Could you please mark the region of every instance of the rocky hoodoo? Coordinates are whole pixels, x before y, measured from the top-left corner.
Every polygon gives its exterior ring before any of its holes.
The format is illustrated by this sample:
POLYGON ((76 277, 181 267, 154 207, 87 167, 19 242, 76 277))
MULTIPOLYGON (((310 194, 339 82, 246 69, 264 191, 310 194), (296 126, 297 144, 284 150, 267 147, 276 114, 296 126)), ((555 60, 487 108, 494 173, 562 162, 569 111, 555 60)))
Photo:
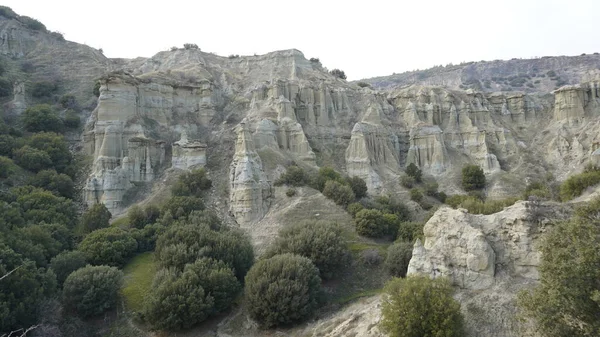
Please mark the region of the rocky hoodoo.
POLYGON ((249 225, 254 221, 259 220, 265 215, 268 210, 271 192, 271 187, 262 167, 262 162, 254 147, 254 143, 245 123, 242 123, 237 129, 237 138, 234 157, 230 169, 230 210, 240 225, 249 225))
POLYGON ((439 209, 424 227, 424 242, 416 241, 407 274, 420 274, 432 277, 447 277, 458 289, 457 296, 461 301, 470 332, 474 335, 497 336, 523 336, 525 329, 514 317, 516 294, 518 290, 536 283, 539 277, 537 269, 541 257, 535 246, 545 229, 547 221, 542 215, 546 206, 535 203, 520 201, 500 212, 490 215, 472 215, 461 209, 456 210, 446 207, 439 209), (491 309, 485 305, 488 300, 496 303, 491 309), (480 316, 481 312, 486 312, 486 318, 480 316))

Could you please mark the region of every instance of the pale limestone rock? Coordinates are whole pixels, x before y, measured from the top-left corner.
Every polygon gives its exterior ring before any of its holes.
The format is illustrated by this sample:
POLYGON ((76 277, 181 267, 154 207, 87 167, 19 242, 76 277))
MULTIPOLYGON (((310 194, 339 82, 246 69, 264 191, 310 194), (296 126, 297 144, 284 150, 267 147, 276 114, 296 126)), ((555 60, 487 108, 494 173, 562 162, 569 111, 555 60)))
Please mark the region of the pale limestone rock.
POLYGON ((25 83, 21 82, 16 82, 13 86, 13 97, 12 101, 8 104, 13 113, 19 115, 27 109, 25 97, 25 83))
POLYGON ((424 171, 433 174, 439 174, 445 171, 449 164, 447 160, 447 152, 444 140, 444 135, 439 126, 423 126, 421 127, 415 127, 410 130, 410 147, 407 156, 407 164, 414 163, 424 171))
POLYGON ((472 215, 463 210, 456 210, 446 207, 439 209, 424 227, 425 243, 416 242, 408 270, 408 274, 425 274, 433 277, 446 276, 456 285, 462 288, 474 290, 486 289, 495 284, 495 276, 498 272, 497 268, 501 268, 512 277, 533 280, 538 280, 537 266, 540 260, 540 254, 535 248, 535 243, 541 229, 531 221, 528 202, 520 201, 500 212, 490 215, 472 215))
POLYGON ((271 191, 271 186, 262 168, 262 162, 255 149, 254 142, 246 124, 243 122, 237 128, 237 139, 235 147, 235 153, 230 166, 230 210, 240 225, 247 225, 262 218, 268 210, 270 201, 271 191))
POLYGON ((204 166, 206 163, 206 145, 197 140, 188 141, 187 133, 184 129, 181 136, 181 139, 173 144, 172 155, 172 167, 180 169, 188 170, 194 167, 204 166))
POLYGON ((554 119, 558 121, 562 120, 566 120, 572 123, 577 123, 585 116, 584 105, 584 92, 580 86, 565 86, 558 89, 554 92, 555 98, 554 119))

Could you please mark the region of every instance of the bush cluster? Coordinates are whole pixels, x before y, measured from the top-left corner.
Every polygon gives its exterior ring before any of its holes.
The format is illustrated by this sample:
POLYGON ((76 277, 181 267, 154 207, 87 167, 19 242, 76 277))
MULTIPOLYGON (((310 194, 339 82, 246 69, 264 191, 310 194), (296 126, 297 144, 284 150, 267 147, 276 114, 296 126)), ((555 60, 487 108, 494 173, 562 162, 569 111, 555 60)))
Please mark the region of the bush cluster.
POLYGON ((318 270, 308 258, 292 254, 282 254, 258 261, 250 270, 245 279, 245 297, 248 304, 248 309, 252 318, 258 321, 261 326, 268 328, 281 325, 286 325, 306 319, 314 313, 317 307, 321 281, 318 270))
POLYGON ((342 229, 336 224, 324 222, 307 221, 292 225, 281 230, 278 238, 265 254, 268 257, 280 254, 291 253, 309 258, 319 270, 321 277, 327 279, 334 277, 335 273, 343 267, 347 260, 348 251, 347 246, 342 236, 342 229))
POLYGON ((406 278, 394 278, 385 285, 385 292, 387 299, 382 306, 382 320, 381 325, 384 331, 390 336, 397 337, 430 336, 464 337, 463 320, 460 309, 460 304, 452 298, 453 289, 448 280, 443 278, 431 279, 427 276, 410 276, 406 278))
POLYGON ((98 315, 115 306, 117 302, 118 292, 123 281, 123 273, 115 267, 103 266, 87 266, 73 272, 66 278, 63 288, 63 303, 66 309, 75 311, 81 316, 86 317, 98 315))
POLYGON ((586 188, 596 185, 600 183, 600 169, 595 167, 589 167, 582 173, 571 176, 560 185, 560 196, 563 201, 567 201, 581 195, 586 188))
POLYGON ((403 222, 408 220, 410 216, 408 209, 406 206, 393 200, 388 197, 378 197, 375 201, 365 200, 364 204, 353 203, 348 206, 348 212, 354 217, 355 227, 359 235, 371 237, 381 237, 388 236, 395 237, 398 231, 399 225, 403 222))
POLYGON ((486 179, 482 168, 476 165, 465 165, 462 170, 462 186, 465 191, 479 190, 484 188, 485 186, 486 179))
POLYGON ((329 72, 329 73, 334 76, 343 80, 346 80, 347 78, 345 72, 339 69, 334 69, 329 72))
POLYGON ((506 207, 513 205, 519 198, 514 197, 497 200, 486 200, 484 201, 475 196, 469 195, 453 195, 446 198, 446 203, 454 208, 465 208, 469 213, 476 214, 492 214, 501 211, 506 207))

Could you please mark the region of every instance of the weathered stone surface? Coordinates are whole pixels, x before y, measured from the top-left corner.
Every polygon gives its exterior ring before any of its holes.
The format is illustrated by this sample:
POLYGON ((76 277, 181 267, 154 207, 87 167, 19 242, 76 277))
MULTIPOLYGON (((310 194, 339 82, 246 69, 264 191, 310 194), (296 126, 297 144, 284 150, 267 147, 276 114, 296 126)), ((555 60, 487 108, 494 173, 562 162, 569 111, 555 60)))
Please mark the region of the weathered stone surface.
POLYGON ((253 140, 246 124, 242 123, 236 130, 238 136, 235 147, 235 153, 230 168, 230 210, 240 225, 245 225, 261 219, 266 213, 269 207, 271 192, 271 187, 262 167, 262 162, 255 149, 253 140))
POLYGON ((188 141, 187 132, 183 131, 181 137, 181 139, 173 144, 172 155, 172 167, 175 168, 187 170, 196 167, 206 165, 206 151, 207 145, 197 140, 188 141))
POLYGON ((457 286, 467 289, 486 289, 493 285, 497 267, 508 271, 511 276, 535 280, 538 278, 537 267, 541 254, 535 249, 534 244, 541 230, 536 224, 531 222, 526 202, 518 202, 502 211, 491 215, 472 215, 463 210, 456 210, 446 207, 439 209, 424 227, 425 242, 416 242, 408 273, 428 274, 433 277, 442 276, 448 277, 457 286))

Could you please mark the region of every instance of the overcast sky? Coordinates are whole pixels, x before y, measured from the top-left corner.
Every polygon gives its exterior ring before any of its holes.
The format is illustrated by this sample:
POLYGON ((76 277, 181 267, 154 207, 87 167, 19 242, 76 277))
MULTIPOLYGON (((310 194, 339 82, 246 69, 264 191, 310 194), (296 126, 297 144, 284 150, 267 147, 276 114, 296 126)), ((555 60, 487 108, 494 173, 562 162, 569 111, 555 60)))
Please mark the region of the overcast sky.
POLYGON ((149 57, 162 50, 185 43, 197 43, 202 50, 225 56, 232 54, 249 55, 293 48, 301 50, 307 58, 318 57, 326 68, 342 68, 351 80, 431 67, 435 65, 471 61, 565 55, 599 52, 598 25, 600 21, 600 0, 416 0, 412 1, 354 0, 337 1, 319 0, 288 1, 284 0, 140 1, 124 0, 81 1, 53 0, 3 0, 2 4, 10 7, 19 14, 34 17, 46 25, 49 30, 63 32, 66 39, 103 49, 108 57, 149 57))

